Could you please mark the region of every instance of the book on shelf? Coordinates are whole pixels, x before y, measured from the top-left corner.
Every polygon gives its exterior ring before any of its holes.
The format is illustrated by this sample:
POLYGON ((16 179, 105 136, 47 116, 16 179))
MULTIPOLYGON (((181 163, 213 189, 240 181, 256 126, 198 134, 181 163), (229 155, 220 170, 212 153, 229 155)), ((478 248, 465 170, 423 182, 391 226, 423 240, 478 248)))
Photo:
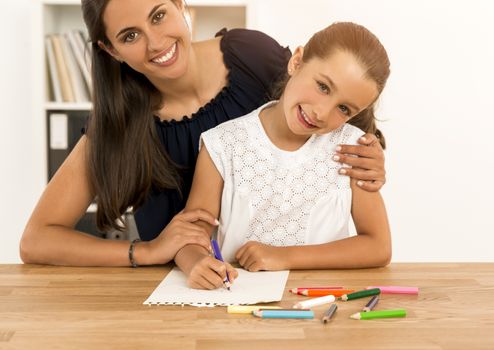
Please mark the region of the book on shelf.
POLYGON ((87 46, 84 42, 85 40, 81 31, 77 30, 72 30, 65 34, 67 38, 71 48, 74 56, 76 60, 83 77, 86 89, 91 96, 92 90, 91 78, 90 71, 90 62, 88 62, 89 50, 87 46))
POLYGON ((51 34, 46 36, 45 42, 45 46, 48 63, 48 76, 51 84, 52 97, 50 100, 57 102, 89 102, 91 99, 91 92, 92 88, 90 70, 90 48, 85 41, 83 33, 77 30, 73 30, 62 34, 51 34))
POLYGON ((85 102, 89 101, 89 97, 88 90, 83 78, 82 73, 76 61, 75 55, 69 44, 68 39, 66 35, 61 35, 59 36, 62 49, 69 74, 69 78, 72 88, 74 95, 75 102, 85 102))
POLYGON ((63 52, 61 41, 61 36, 54 34, 56 35, 50 35, 49 37, 52 42, 57 66, 58 75, 60 83, 63 101, 64 102, 75 102, 74 92, 73 91, 67 64, 65 61, 65 56, 63 52))
POLYGON ((56 61, 52 43, 52 40, 47 36, 45 39, 45 47, 47 62, 47 67, 49 75, 50 87, 51 87, 50 92, 50 99, 52 99, 56 102, 63 102, 62 96, 56 61))

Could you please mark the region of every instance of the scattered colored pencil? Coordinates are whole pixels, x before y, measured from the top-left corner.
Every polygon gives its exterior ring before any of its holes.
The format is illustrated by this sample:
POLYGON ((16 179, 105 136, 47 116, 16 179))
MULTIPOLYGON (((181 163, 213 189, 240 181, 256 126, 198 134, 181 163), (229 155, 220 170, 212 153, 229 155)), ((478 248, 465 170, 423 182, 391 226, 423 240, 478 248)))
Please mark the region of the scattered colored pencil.
POLYGON ((326 324, 333 316, 337 309, 337 306, 334 302, 330 307, 325 313, 322 318, 322 322, 326 324))
POLYGON ((339 299, 343 301, 345 301, 352 300, 369 296, 377 295, 381 293, 381 290, 378 288, 373 288, 375 289, 370 289, 358 291, 353 293, 342 295, 339 299))
POLYGON ((319 290, 307 290, 297 293, 297 294, 306 296, 310 296, 315 297, 320 296, 333 295, 337 297, 354 292, 356 290, 342 289, 329 289, 321 290, 323 289, 319 290))
POLYGON ((389 318, 406 317, 406 310, 402 309, 399 309, 395 310, 382 310, 376 311, 362 312, 356 313, 350 316, 350 318, 360 320, 366 320, 382 318, 389 318))
POLYGON ((293 308, 298 309, 311 308, 311 307, 330 303, 334 302, 336 299, 334 295, 329 295, 321 297, 315 298, 314 298, 298 302, 293 306, 293 308))
POLYGON ((382 294, 418 294, 419 292, 419 288, 417 287, 394 286, 393 286, 370 286, 365 289, 371 289, 378 288, 380 289, 382 294))
POLYGON ((257 317, 264 318, 282 318, 286 319, 286 318, 309 319, 314 319, 314 312, 311 310, 297 310, 293 309, 271 310, 266 310, 260 309, 262 310, 257 310, 253 311, 253 315, 257 317))
POLYGON ((255 310, 264 309, 281 309, 281 307, 279 306, 273 306, 253 305, 231 305, 227 307, 227 312, 229 313, 250 314, 255 310))
POLYGON ((326 290, 343 289, 343 287, 335 286, 332 286, 328 287, 303 287, 293 288, 288 291, 295 294, 298 294, 306 290, 326 290))
POLYGON ((378 295, 374 295, 365 306, 362 311, 364 312, 368 312, 372 310, 377 304, 379 300, 379 296, 378 295))

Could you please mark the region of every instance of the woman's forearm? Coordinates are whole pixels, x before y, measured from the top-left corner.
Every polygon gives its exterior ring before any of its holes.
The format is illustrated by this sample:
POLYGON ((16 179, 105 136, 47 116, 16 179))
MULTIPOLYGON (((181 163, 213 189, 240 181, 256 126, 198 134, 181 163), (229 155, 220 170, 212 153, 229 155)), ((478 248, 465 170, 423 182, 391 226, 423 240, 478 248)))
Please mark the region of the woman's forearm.
MULTIPOLYGON (((62 226, 50 225, 39 228, 26 228, 26 230, 38 230, 33 234, 24 234, 20 246, 20 254, 23 261, 28 263, 73 266, 130 266, 129 256, 128 258, 129 241, 111 240, 103 239, 62 226)), ((135 245, 134 259, 138 265, 147 265, 146 242, 140 242, 135 245)))
POLYGON ((380 267, 389 264, 391 257, 391 243, 382 241, 366 235, 362 234, 333 242, 317 245, 283 247, 283 254, 287 259, 289 269, 336 269, 355 268, 380 267))

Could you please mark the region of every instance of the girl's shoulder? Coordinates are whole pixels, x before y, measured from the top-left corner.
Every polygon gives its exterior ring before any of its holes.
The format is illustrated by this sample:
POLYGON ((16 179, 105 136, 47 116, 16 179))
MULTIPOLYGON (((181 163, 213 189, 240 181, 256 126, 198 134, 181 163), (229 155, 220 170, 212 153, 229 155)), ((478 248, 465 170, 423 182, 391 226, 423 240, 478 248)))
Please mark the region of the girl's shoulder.
POLYGON ((341 130, 339 136, 339 142, 337 143, 344 144, 351 144, 356 145, 358 144, 357 140, 366 133, 359 128, 353 125, 346 123, 341 127, 341 130))
POLYGON ((324 148, 327 148, 332 145, 344 144, 357 145, 358 143, 358 139, 366 133, 360 129, 350 124, 346 123, 337 129, 330 132, 326 134, 320 135, 318 143, 320 145, 324 145, 324 148))

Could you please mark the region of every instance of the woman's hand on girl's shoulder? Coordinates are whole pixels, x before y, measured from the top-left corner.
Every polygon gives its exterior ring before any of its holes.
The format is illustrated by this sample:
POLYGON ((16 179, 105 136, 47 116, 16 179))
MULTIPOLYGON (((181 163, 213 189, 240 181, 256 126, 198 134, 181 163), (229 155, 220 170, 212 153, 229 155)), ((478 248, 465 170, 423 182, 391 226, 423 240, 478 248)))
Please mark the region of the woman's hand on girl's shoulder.
POLYGON ((380 190, 386 182, 385 162, 384 151, 377 137, 372 134, 366 134, 358 139, 359 145, 339 145, 340 148, 336 155, 339 163, 345 164, 351 166, 351 168, 343 167, 339 170, 339 174, 349 176, 357 180, 357 185, 364 190, 371 192, 375 192, 380 190))
POLYGON ((287 260, 283 253, 283 247, 278 247, 272 246, 255 241, 249 241, 238 250, 235 256, 240 265, 245 269, 252 272, 261 270, 272 271, 287 269, 287 260))
POLYGON ((174 217, 157 238, 149 242, 148 246, 149 258, 148 264, 164 264, 174 259, 178 251, 188 244, 200 245, 210 252, 210 236, 206 228, 196 223, 202 221, 214 226, 218 224, 216 218, 206 211, 200 209, 196 209, 186 212, 181 211, 174 217))

